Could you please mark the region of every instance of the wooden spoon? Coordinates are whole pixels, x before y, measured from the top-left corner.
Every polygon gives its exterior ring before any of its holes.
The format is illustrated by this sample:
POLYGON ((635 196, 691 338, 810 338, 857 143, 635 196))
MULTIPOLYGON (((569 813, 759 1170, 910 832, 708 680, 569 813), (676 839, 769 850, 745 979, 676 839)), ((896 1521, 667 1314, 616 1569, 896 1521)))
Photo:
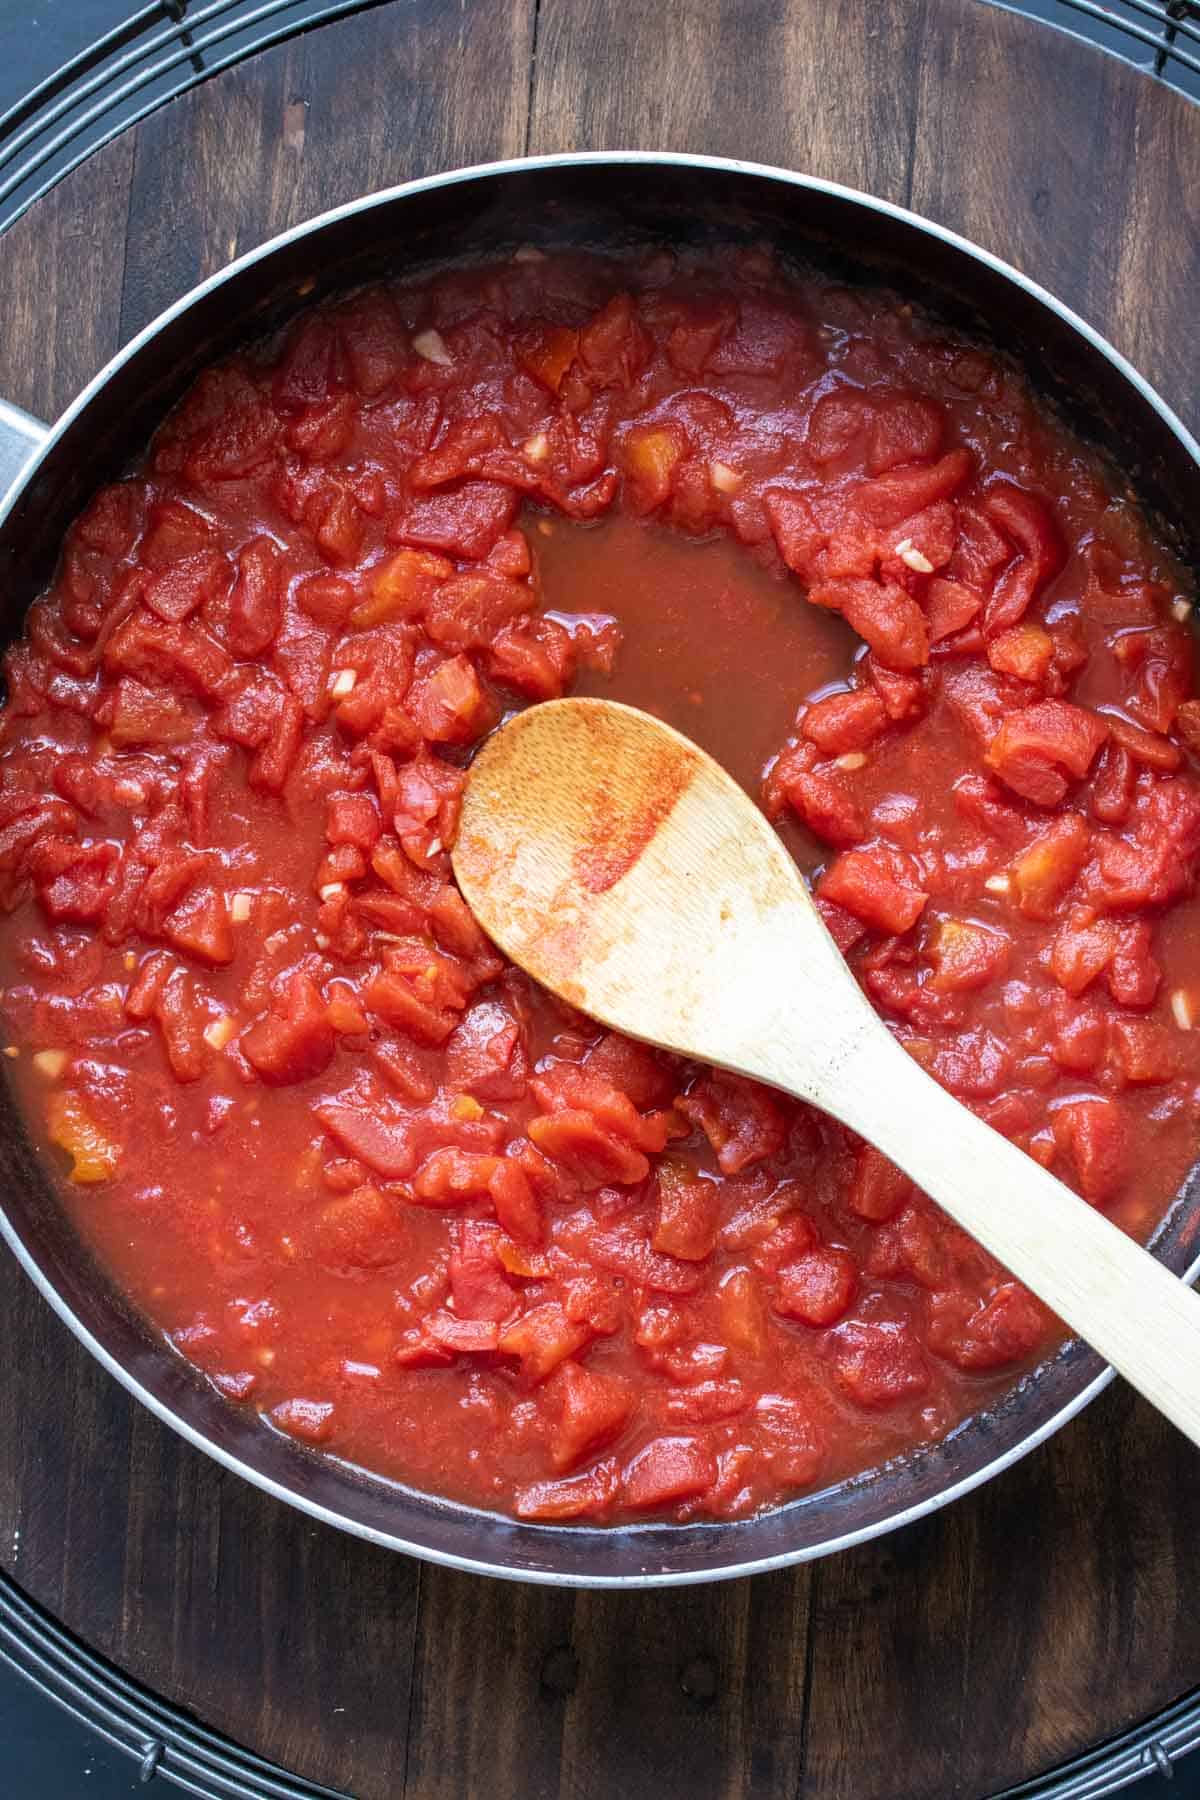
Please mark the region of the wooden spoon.
POLYGON ((624 1033, 771 1084, 821 1107, 878 1147, 1194 1441, 1200 1443, 1200 1299, 1113 1224, 949 1095, 907 1055, 867 1003, 815 908, 795 864, 767 820, 719 765, 667 725, 633 708, 593 699, 568 699, 532 707, 491 737, 471 767, 453 861, 460 888, 484 929, 513 961, 579 1010, 624 1033))

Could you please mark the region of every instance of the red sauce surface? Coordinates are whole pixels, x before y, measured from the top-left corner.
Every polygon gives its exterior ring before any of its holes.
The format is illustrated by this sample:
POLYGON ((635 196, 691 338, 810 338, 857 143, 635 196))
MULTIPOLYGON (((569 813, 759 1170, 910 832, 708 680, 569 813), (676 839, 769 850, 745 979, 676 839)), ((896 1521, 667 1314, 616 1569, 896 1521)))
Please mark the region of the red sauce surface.
POLYGON ((1004 1390, 1062 1336, 1056 1321, 879 1156, 804 1105, 618 1039, 539 993, 485 942, 455 890, 447 853, 470 752, 510 709, 569 690, 610 694, 657 711, 721 758, 777 818, 869 996, 913 1055, 996 1127, 1142 1236, 1163 1213, 1195 1153, 1200 995, 1193 871, 1200 843, 1199 720, 1181 575, 1095 461, 1031 400, 1018 374, 883 296, 788 281, 756 252, 705 265, 519 256, 505 266, 348 298, 201 379, 130 478, 100 492, 69 534, 58 576, 9 655, 0 751, 0 976, 8 1068, 81 1232, 180 1353, 272 1427, 393 1478, 532 1519, 739 1517, 934 1439, 1004 1390))

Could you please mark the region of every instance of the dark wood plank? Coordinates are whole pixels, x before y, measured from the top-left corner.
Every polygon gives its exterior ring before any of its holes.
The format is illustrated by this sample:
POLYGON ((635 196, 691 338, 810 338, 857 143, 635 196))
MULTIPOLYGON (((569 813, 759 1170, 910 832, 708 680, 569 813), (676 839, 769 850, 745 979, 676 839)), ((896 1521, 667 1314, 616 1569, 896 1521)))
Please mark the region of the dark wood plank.
MULTIPOLYGON (((1200 1627, 1185 1599, 1200 1578, 1200 1492, 1195 1455, 1128 1395, 1114 1395, 1000 1481, 924 1524, 828 1563, 727 1587, 599 1596, 487 1583, 380 1554, 274 1505, 162 1430, 93 1365, 7 1262, 0 1293, 15 1352, 0 1378, 0 1563, 81 1635, 147 1682, 270 1758, 369 1800, 564 1799, 747 1800, 787 1793, 813 1800, 926 1800, 987 1794, 1141 1718, 1200 1679, 1200 1627)), ((302 216, 409 175, 522 151, 639 146, 702 150, 789 164, 914 205, 1037 274, 1110 335, 1196 421, 1193 301, 1200 138, 1189 104, 1119 63, 975 0, 758 0, 680 0, 673 8, 619 7, 602 0, 487 1, 398 3, 306 37, 211 81, 84 165, 6 237, 0 265, 0 387, 33 410, 56 412, 120 341, 209 270, 302 216)))
POLYGON ((126 337, 204 276, 288 226, 362 194, 439 170, 521 154, 525 145, 534 0, 515 0, 500 7, 478 0, 450 6, 424 0, 419 4, 388 5, 312 34, 234 68, 148 119, 137 132, 121 325, 126 337))
POLYGON ((0 267, 0 394, 41 418, 54 418, 119 346, 120 294, 134 149, 132 137, 124 135, 86 162, 13 225, 4 236, 0 267))
MULTIPOLYGON (((56 1612, 99 1625, 98 1641, 106 1641, 108 1621, 122 1607, 128 1495, 124 1477, 134 1409, 57 1321, 7 1255, 0 1262, 0 1304, 5 1322, 4 1343, 15 1347, 0 1387, 0 1537, 4 1566, 56 1612), (98 1444, 106 1444, 105 1478, 93 1483, 90 1476, 98 1444), (95 1554, 99 1542, 111 1547, 106 1557, 95 1554)), ((120 298, 133 153, 132 139, 126 136, 107 146, 8 230, 0 259, 0 392, 42 418, 54 418, 119 346, 120 298)))
POLYGON ((1200 188, 1200 144, 1195 105, 1175 90, 1134 77, 1120 60, 1032 29, 1018 17, 986 5, 948 9, 923 36, 919 58, 912 68, 916 96, 910 205, 972 238, 1033 276, 1099 328, 1174 404, 1194 430, 1200 427, 1194 336, 1183 328, 1184 300, 1198 260, 1194 196, 1200 188))
POLYGON ((608 0, 541 0, 530 150, 647 148, 717 154, 793 167, 905 203, 911 163, 912 99, 903 75, 917 67, 927 25, 925 0, 871 7, 868 21, 856 0, 678 0, 668 9, 611 5, 608 0))
POLYGON ((464 1794, 519 1796, 524 1800, 604 1800, 613 1795, 686 1795, 691 1800, 800 1792, 808 1581, 804 1575, 664 1592, 570 1594, 561 1590, 515 1589, 430 1569, 423 1583, 406 1800, 456 1800, 464 1794))

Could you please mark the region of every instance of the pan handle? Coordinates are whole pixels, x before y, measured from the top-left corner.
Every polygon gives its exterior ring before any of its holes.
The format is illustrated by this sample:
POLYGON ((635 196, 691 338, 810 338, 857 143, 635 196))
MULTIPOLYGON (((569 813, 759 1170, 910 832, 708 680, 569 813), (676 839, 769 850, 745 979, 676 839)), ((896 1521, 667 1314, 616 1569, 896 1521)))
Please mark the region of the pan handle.
POLYGON ((49 427, 15 405, 0 399, 0 499, 5 495, 30 457, 41 447, 49 433, 49 427))

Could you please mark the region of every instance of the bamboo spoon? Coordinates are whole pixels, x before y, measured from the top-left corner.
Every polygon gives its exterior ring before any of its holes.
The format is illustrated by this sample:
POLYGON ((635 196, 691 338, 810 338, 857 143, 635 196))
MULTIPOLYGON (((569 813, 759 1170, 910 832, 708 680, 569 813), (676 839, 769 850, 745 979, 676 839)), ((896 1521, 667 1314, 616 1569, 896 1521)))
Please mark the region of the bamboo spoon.
POLYGON ((766 819, 718 764, 667 725, 635 709, 600 700, 572 699, 535 706, 512 720, 487 743, 471 767, 453 861, 460 888, 484 929, 513 961, 578 1009, 632 1036, 772 1084, 822 1108, 877 1146, 1195 1442, 1200 1443, 1200 1299, 1104 1217, 950 1096, 906 1054, 869 1006, 827 931, 789 854, 766 819))

